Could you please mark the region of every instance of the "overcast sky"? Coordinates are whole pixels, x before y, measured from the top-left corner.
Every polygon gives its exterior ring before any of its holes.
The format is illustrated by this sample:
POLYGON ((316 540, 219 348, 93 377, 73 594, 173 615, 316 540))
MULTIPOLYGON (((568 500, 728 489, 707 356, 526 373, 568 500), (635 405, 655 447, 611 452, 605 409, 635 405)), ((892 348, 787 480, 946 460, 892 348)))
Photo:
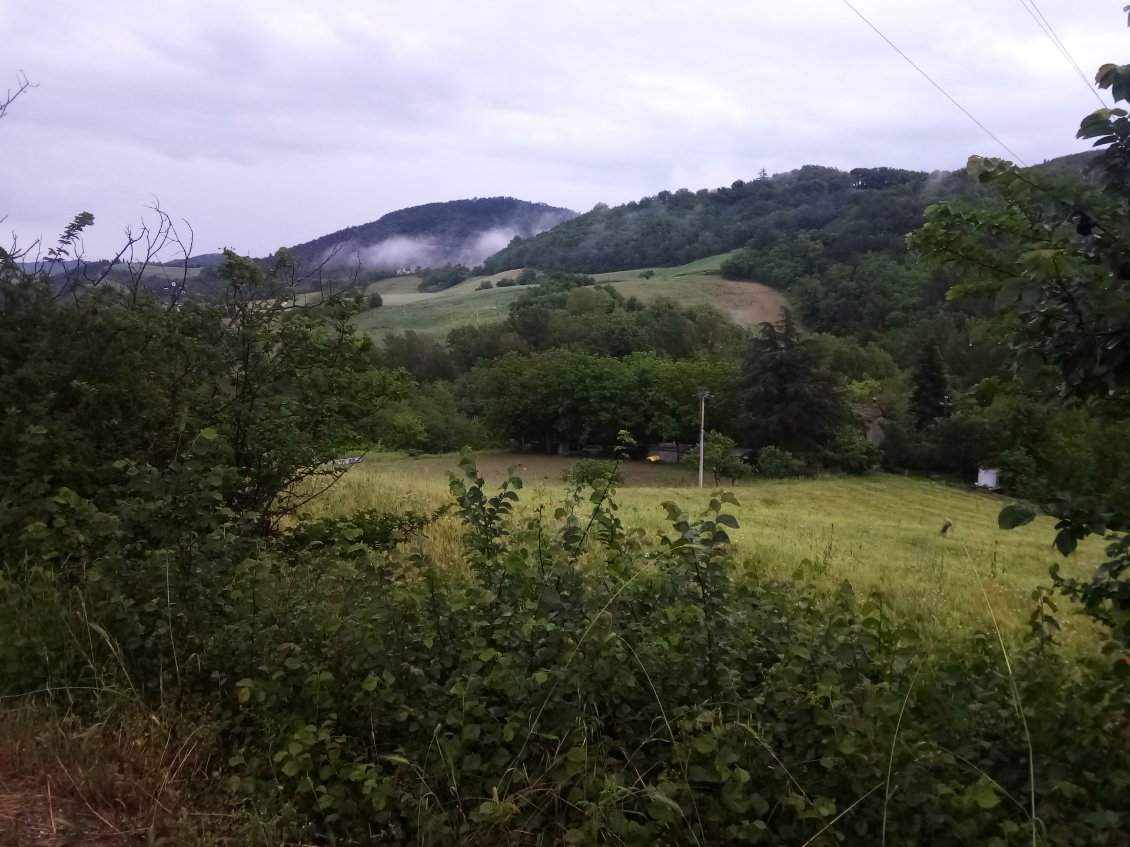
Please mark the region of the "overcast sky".
MULTIPOLYGON (((969 154, 1008 155, 839 0, 552 0, 448 0, 269 0, 144 0, 0 0, 0 95, 21 69, 38 86, 14 103, 0 129, 0 237, 51 238, 80 210, 93 212, 97 221, 84 242, 90 257, 108 255, 153 200, 196 230, 195 253, 228 247, 256 256, 424 202, 501 194, 585 211, 600 201, 617 204, 665 189, 715 187, 812 163, 844 168, 885 165, 928 170, 961 168, 969 154)), ((857 9, 1028 164, 1085 148, 1072 137, 1080 119, 1100 104, 1017 0, 852 0, 857 9)), ((1125 0, 1037 0, 1039 9, 1089 78, 1103 62, 1129 62, 1125 0)))

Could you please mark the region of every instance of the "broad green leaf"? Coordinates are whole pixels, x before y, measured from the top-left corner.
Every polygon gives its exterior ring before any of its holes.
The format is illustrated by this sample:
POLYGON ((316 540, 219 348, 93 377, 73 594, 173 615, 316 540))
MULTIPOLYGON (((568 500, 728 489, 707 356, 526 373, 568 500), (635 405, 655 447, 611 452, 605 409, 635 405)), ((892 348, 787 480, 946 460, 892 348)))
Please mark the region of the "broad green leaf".
POLYGON ((969 796, 978 807, 984 810, 989 810, 994 808, 998 805, 1000 801, 999 797, 991 784, 986 781, 981 780, 969 790, 969 796))
POLYGON ((1000 511, 998 518, 998 524, 1000 528, 1010 530, 1027 524, 1033 521, 1037 515, 1036 510, 1030 506, 1022 504, 1011 504, 1000 511))
POLYGON ((1078 540, 1072 532, 1068 529, 1063 529, 1056 534, 1055 539, 1055 545, 1060 554, 1066 557, 1072 554, 1078 546, 1078 540))
POLYGON ((694 738, 692 745, 697 752, 705 754, 712 752, 717 749, 717 739, 712 735, 701 735, 694 738))

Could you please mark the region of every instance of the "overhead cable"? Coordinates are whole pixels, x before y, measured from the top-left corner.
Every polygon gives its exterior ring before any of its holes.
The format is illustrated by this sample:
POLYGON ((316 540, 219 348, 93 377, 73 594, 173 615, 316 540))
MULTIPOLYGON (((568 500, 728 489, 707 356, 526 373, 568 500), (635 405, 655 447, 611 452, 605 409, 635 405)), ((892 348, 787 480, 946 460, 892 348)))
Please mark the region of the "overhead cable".
POLYGON ((1036 0, 1018 0, 1030 16, 1073 69, 1087 88, 1104 107, 1107 105, 1078 64, 1037 5, 1036 0))
POLYGON ((936 81, 881 31, 861 12, 848 0, 841 0, 847 6, 908 63, 956 107, 1002 148, 1012 156, 1014 160, 1026 166, 1026 162, 963 106, 936 81))

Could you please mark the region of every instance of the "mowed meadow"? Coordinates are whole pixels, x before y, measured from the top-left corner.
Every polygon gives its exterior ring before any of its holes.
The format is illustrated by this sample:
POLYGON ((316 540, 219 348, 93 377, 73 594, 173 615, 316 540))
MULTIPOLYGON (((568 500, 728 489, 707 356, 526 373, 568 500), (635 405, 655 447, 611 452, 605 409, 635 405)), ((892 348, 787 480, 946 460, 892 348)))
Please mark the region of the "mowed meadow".
MULTIPOLYGON (((723 487, 736 495, 740 505, 729 507, 741 525, 730 533, 737 565, 776 579, 798 578, 823 584, 831 591, 847 580, 860 595, 878 590, 935 633, 955 635, 992 628, 994 616, 1004 631, 1020 635, 1033 609, 1032 590, 1050 583, 1048 568, 1057 562, 1067 574, 1085 576, 1102 560, 1102 544, 1090 543, 1066 560, 1054 550, 1051 519, 1006 531, 998 527, 997 514, 1009 499, 959 484, 916 477, 877 473, 861 477, 826 476, 820 479, 756 480, 723 487)), ((418 456, 371 453, 309 507, 315 516, 345 515, 360 509, 433 511, 449 501, 449 474, 459 474, 457 454, 418 456)), ((698 489, 695 469, 685 464, 632 462, 622 464, 625 481, 615 494, 619 514, 626 527, 642 527, 652 543, 671 529, 663 503, 671 501, 692 517, 705 509, 715 488, 708 471, 704 489, 698 489)), ((533 515, 540 508, 550 515, 569 493, 564 476, 577 459, 544 455, 486 452, 474 458, 490 490, 513 472, 524 481, 518 515, 533 515)), ((437 562, 452 568, 462 568, 461 526, 455 517, 445 516, 426 529, 426 543, 437 562)), ((1059 620, 1066 644, 1094 643, 1094 623, 1066 606, 1059 620)))

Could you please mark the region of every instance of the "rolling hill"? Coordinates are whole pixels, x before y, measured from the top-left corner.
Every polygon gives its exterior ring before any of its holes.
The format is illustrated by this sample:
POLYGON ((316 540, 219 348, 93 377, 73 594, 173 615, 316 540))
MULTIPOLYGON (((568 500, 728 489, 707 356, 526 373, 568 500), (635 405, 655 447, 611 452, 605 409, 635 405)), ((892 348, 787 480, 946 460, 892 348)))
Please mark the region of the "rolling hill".
MULTIPOLYGON (((525 291, 524 287, 516 286, 479 290, 480 283, 518 276, 517 269, 486 276, 476 276, 441 292, 425 293, 417 290, 420 279, 415 275, 382 280, 368 286, 367 293, 379 293, 385 305, 359 314, 354 321, 360 330, 377 337, 386 332, 411 330, 441 336, 459 325, 498 320, 506 316, 508 305, 525 291)), ((683 306, 710 306, 727 314, 740 324, 751 326, 778 319, 787 303, 781 292, 757 283, 726 280, 719 275, 719 268, 729 254, 720 254, 678 267, 642 268, 596 275, 598 283, 611 285, 626 297, 634 296, 645 302, 666 296, 675 299, 683 306), (642 275, 648 271, 653 273, 648 279, 642 275)))
POLYGON ((327 261, 330 267, 351 267, 359 264, 364 270, 387 271, 454 264, 476 265, 509 243, 514 237, 529 238, 575 216, 572 210, 506 197, 458 200, 414 206, 389 213, 374 221, 328 234, 290 248, 296 257, 309 265, 327 261))
POLYGON ((541 270, 592 274, 646 266, 677 266, 748 245, 753 240, 765 241, 815 230, 851 230, 854 250, 884 249, 918 224, 926 204, 969 190, 970 182, 964 173, 928 173, 887 168, 858 168, 849 172, 811 165, 792 171, 716 189, 666 191, 612 208, 599 203, 595 208, 534 237, 517 239, 485 262, 485 270, 494 272, 514 267, 533 267, 541 270))

